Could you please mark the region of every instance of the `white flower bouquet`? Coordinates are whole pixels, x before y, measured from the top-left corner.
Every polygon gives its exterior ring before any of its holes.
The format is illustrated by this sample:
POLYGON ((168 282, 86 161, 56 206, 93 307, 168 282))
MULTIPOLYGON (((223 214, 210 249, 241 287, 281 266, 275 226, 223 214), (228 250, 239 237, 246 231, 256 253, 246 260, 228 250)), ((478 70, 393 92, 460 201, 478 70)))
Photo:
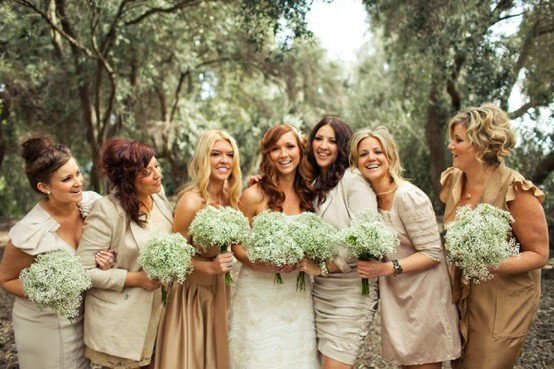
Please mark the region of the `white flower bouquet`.
MULTIPOLYGON (((239 211, 231 207, 218 207, 208 206, 198 212, 189 227, 189 233, 193 239, 194 245, 204 250, 216 246, 223 252, 227 252, 228 248, 235 244, 243 244, 248 238, 250 230, 249 224, 247 218, 239 211)), ((230 273, 228 271, 225 276, 226 284, 230 284, 232 280, 230 273)))
POLYGON ((38 255, 36 261, 28 267, 22 270, 19 277, 22 283, 25 294, 40 310, 47 308, 57 313, 62 317, 69 319, 75 318, 79 313, 80 306, 82 302, 82 292, 92 287, 91 280, 80 262, 78 257, 65 250, 57 250, 38 255))
POLYGON ((445 240, 447 256, 447 260, 462 270, 462 282, 466 284, 475 284, 492 279, 493 275, 489 271, 489 267, 497 267, 505 259, 519 253, 518 243, 511 237, 511 224, 514 220, 510 213, 488 204, 480 204, 474 210, 468 206, 464 206, 457 209, 455 219, 446 226, 446 233, 445 240))
MULTIPOLYGON (((248 258, 253 262, 259 262, 272 264, 279 267, 296 263, 303 258, 303 251, 290 234, 287 222, 283 214, 278 212, 270 211, 264 211, 253 218, 252 233, 246 246, 248 253, 248 258)), ((280 284, 284 283, 280 273, 275 273, 275 283, 280 284)))
MULTIPOLYGON (((350 254, 360 260, 365 261, 373 259, 380 260, 386 256, 393 254, 396 250, 399 244, 399 240, 396 232, 388 227, 381 217, 377 215, 372 211, 366 211, 353 221, 349 228, 342 230, 340 238, 350 254)), ((367 279, 362 279, 362 295, 369 295, 369 283, 367 279)))
POLYGON ((159 279, 162 283, 162 301, 165 306, 167 302, 167 294, 174 282, 181 284, 183 283, 187 275, 191 273, 193 269, 192 262, 192 257, 195 253, 195 249, 187 243, 185 238, 179 233, 171 233, 173 234, 155 232, 139 255, 138 260, 149 279, 159 279))
MULTIPOLYGON (((304 212, 289 224, 289 231, 291 236, 303 251, 304 257, 320 262, 332 260, 335 255, 337 241, 337 230, 332 226, 324 221, 317 214, 310 212, 304 212)), ((298 276, 297 283, 297 289, 304 290, 305 286, 305 273, 301 272, 298 276)))

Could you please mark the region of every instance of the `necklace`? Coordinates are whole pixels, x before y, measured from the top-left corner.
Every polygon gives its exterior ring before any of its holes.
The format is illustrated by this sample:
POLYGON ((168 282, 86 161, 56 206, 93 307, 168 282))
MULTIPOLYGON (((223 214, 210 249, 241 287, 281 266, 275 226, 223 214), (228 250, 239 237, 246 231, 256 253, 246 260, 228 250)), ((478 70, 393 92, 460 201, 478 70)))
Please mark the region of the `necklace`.
POLYGON ((378 196, 389 194, 393 192, 397 189, 397 185, 395 184, 391 189, 383 192, 377 193, 375 194, 378 196))
POLYGON ((472 195, 469 191, 465 196, 465 197, 467 200, 471 199, 472 195))

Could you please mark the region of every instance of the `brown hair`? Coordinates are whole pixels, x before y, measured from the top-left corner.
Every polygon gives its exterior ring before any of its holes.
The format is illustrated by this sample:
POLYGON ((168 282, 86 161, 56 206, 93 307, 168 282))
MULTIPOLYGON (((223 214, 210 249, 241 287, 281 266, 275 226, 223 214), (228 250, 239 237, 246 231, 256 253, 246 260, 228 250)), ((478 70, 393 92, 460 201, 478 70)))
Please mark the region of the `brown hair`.
POLYGON ((316 193, 318 197, 318 204, 323 204, 329 191, 335 187, 343 176, 345 171, 349 166, 349 144, 353 134, 351 127, 338 117, 327 116, 320 120, 312 130, 308 138, 308 143, 306 159, 310 167, 310 183, 315 183, 316 193), (336 159, 331 164, 325 176, 317 163, 313 150, 313 142, 318 131, 321 127, 329 125, 334 131, 336 143, 338 151, 336 159))
POLYGON ((300 133, 295 127, 284 124, 280 124, 268 130, 264 135, 261 142, 261 148, 262 158, 260 166, 260 173, 262 177, 259 184, 262 189, 269 197, 268 205, 271 210, 283 212, 282 204, 285 199, 284 193, 280 191, 277 185, 277 171, 273 163, 270 158, 270 152, 280 138, 285 134, 289 132, 293 132, 300 152, 300 162, 295 174, 294 184, 294 188, 300 198, 300 206, 302 210, 309 211, 313 209, 313 200, 315 195, 315 191, 309 181, 309 168, 306 161, 304 160, 306 144, 300 133))
POLYGON ((153 149, 149 146, 141 142, 124 138, 114 138, 106 141, 100 149, 100 167, 109 180, 114 190, 114 195, 119 201, 125 212, 129 218, 140 226, 145 227, 146 223, 140 210, 141 201, 136 197, 135 186, 135 179, 143 169, 147 167, 154 155, 153 149))
POLYGON ((64 145, 58 144, 52 136, 47 135, 37 136, 26 139, 21 145, 22 147, 21 155, 25 161, 25 172, 30 184, 34 191, 44 195, 45 194, 37 188, 38 183, 44 183, 49 184, 53 173, 68 162, 72 156, 69 148, 64 145))

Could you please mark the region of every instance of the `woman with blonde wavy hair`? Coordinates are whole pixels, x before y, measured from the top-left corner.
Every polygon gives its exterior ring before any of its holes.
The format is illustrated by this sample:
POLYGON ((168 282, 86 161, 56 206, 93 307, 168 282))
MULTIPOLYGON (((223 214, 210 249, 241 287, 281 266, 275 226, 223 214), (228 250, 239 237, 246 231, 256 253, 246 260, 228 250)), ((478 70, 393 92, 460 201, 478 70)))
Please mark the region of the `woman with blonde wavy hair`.
POLYGON ((456 308, 450 299, 451 292, 446 262, 431 201, 423 191, 403 178, 398 148, 394 138, 385 127, 381 126, 371 130, 361 130, 354 135, 351 145, 351 162, 370 183, 377 197, 379 211, 387 225, 397 233, 401 244, 395 253, 381 260, 357 261, 358 276, 365 279, 379 278, 382 343, 382 355, 388 361, 400 365, 402 369, 437 369, 442 367, 441 362, 459 358, 461 350, 456 308))
MULTIPOLYGON (((224 275, 233 267, 233 258, 230 250, 222 254, 217 246, 204 251, 200 249, 193 260, 194 271, 186 279, 184 285, 174 285, 168 296, 168 305, 158 333, 155 368, 185 368, 228 369, 229 363, 227 328, 227 318, 230 295, 229 286, 225 285, 224 275)), ((197 212, 208 205, 237 207, 242 185, 238 150, 235 140, 223 130, 209 130, 202 134, 198 141, 195 152, 188 166, 190 181, 179 194, 174 216, 173 232, 181 232, 194 246, 194 240, 189 236, 188 229, 197 212)))
POLYGON ((512 225, 512 231, 520 245, 520 254, 506 259, 496 268, 490 270, 495 278, 478 284, 466 285, 461 282, 461 270, 451 266, 452 296, 460 311, 460 325, 464 348, 461 361, 456 368, 477 369, 499 369, 514 367, 523 349, 524 342, 536 313, 540 298, 540 268, 548 262, 548 232, 544 210, 541 205, 545 194, 519 173, 505 166, 504 159, 515 146, 515 134, 510 125, 508 114, 493 104, 488 103, 478 107, 470 107, 459 112, 450 119, 448 132, 450 140, 448 147, 453 157, 453 166, 445 171, 441 177, 442 188, 440 198, 446 204, 444 223, 448 225, 454 218, 457 208, 468 205, 472 208, 483 202, 510 212, 515 221, 512 225))

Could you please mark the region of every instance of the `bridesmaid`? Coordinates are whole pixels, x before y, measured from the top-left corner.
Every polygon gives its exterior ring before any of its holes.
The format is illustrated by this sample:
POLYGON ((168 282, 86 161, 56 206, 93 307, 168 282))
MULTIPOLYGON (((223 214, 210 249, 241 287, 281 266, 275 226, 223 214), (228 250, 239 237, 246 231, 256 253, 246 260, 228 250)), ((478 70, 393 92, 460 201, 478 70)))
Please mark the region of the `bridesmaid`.
MULTIPOLYGON (((178 368, 229 369, 229 354, 227 332, 227 319, 230 296, 230 286, 225 285, 225 273, 231 270, 233 263, 232 252, 221 253, 217 246, 206 251, 201 251, 193 260, 194 272, 186 278, 184 285, 174 285, 168 297, 168 305, 158 333, 155 364, 156 369, 171 369, 178 368)), ((179 232, 194 245, 188 233, 188 229, 197 212, 208 205, 238 207, 238 202, 242 187, 239 153, 235 140, 225 131, 217 130, 208 130, 199 138, 195 152, 189 164, 188 171, 191 181, 180 193, 175 212, 174 232, 179 232)))
POLYGON ((509 117, 504 111, 492 104, 485 104, 479 107, 471 107, 458 112, 449 122, 449 148, 453 157, 453 167, 446 170, 442 176, 441 200, 446 203, 444 223, 453 221, 457 207, 467 205, 474 207, 481 203, 486 203, 510 212, 515 221, 512 225, 512 231, 520 245, 520 254, 505 260, 493 271, 494 279, 475 285, 464 285, 461 281, 461 271, 452 266, 451 271, 453 299, 457 304, 461 314, 460 326, 465 348, 458 367, 468 369, 501 369, 514 367, 522 352, 525 339, 536 314, 540 298, 540 268, 548 262, 548 233, 544 210, 541 205, 545 194, 519 173, 505 166, 504 159, 515 146, 515 135, 509 123, 509 117))
MULTIPOLYGON (((20 369, 42 368, 46 369, 71 368, 85 369, 91 367, 84 355, 83 330, 83 317, 82 313, 71 321, 59 317, 56 313, 40 310, 26 298, 19 276, 22 270, 31 265, 37 255, 50 251, 60 249, 75 253, 83 229, 84 219, 88 214, 93 202, 101 196, 92 191, 83 191, 83 178, 76 161, 67 147, 57 143, 49 135, 27 139, 22 145, 22 155, 25 160, 25 169, 31 188, 43 197, 26 216, 11 229, 0 267, 0 285, 8 292, 16 296, 13 311, 13 326, 20 369)), ((113 261, 113 253, 104 252, 104 258, 98 263, 108 269, 113 261)))
POLYGON ((460 337, 457 328, 458 319, 456 309, 450 298, 451 291, 445 258, 432 205, 426 194, 417 187, 402 178, 402 169, 395 140, 386 128, 381 126, 373 130, 363 130, 356 133, 351 143, 351 161, 371 184, 377 196, 379 210, 388 226, 395 230, 400 240, 400 246, 397 252, 381 261, 357 261, 359 276, 363 278, 379 278, 379 287, 381 306, 382 356, 388 361, 398 364, 401 368, 440 369, 442 362, 458 358, 461 351, 460 337))
POLYGON ((170 232, 172 225, 171 208, 163 192, 160 170, 152 148, 140 142, 122 138, 114 138, 104 143, 100 151, 100 165, 113 187, 112 193, 100 199, 95 203, 84 228, 78 251, 82 262, 92 278, 93 287, 87 292, 85 303, 85 354, 94 364, 108 368, 138 368, 149 364, 152 357, 158 324, 162 313, 160 281, 148 279, 138 262, 138 255, 151 236, 152 232, 170 232), (118 251, 114 268, 102 270, 96 267, 93 256, 97 251, 111 249, 118 251))
MULTIPOLYGON (((357 356, 358 347, 363 337, 363 332, 372 320, 378 305, 378 296, 375 283, 371 296, 361 296, 360 291, 360 280, 355 267, 356 260, 338 256, 331 262, 316 264, 307 260, 303 263, 310 269, 316 271, 311 273, 315 276, 313 296, 318 343, 318 349, 322 356, 323 369, 351 369, 357 356)), ((352 129, 339 118, 330 116, 322 119, 313 129, 308 138, 307 161, 312 169, 311 181, 315 186, 317 193, 315 204, 315 211, 325 221, 338 229, 346 228, 358 213, 368 210, 377 213, 377 203, 374 193, 357 169, 349 169, 349 145, 352 135, 352 129)))

